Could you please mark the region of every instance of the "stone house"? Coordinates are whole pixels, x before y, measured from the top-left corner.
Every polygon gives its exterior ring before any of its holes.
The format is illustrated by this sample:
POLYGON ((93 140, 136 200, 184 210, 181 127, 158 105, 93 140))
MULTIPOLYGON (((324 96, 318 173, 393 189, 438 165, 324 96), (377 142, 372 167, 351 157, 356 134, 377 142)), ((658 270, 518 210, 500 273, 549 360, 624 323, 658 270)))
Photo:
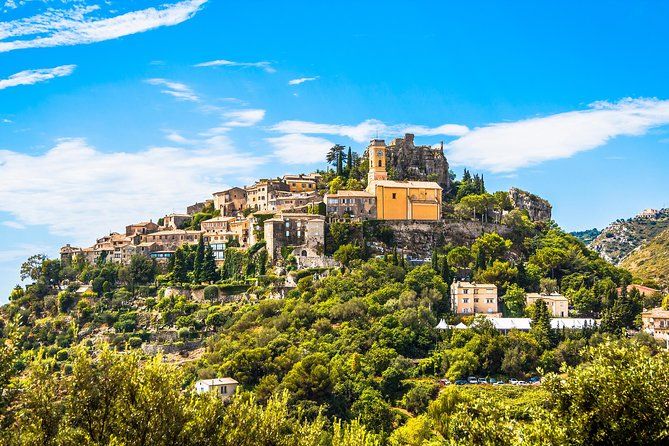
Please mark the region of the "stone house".
POLYGON ((157 224, 151 221, 146 222, 142 222, 126 226, 125 231, 125 235, 130 237, 130 236, 146 234, 158 231, 159 227, 157 224))
POLYGON ((480 284, 461 281, 455 281, 451 286, 451 310, 457 314, 499 314, 498 305, 497 287, 493 284, 480 284))
POLYGON ((166 215, 163 219, 163 228, 169 230, 177 230, 183 227, 187 222, 191 220, 191 216, 187 214, 171 213, 173 214, 166 215))
POLYGON ((296 259, 299 268, 319 266, 324 265, 325 221, 322 216, 310 214, 282 214, 264 221, 264 236, 270 261, 274 262, 283 257, 281 248, 290 247, 290 252, 296 259))
POLYGON ((353 219, 365 220, 376 218, 376 197, 372 194, 366 191, 341 190, 334 194, 325 194, 324 200, 326 205, 326 214, 331 217, 342 218, 346 216, 353 219))
POLYGON ((216 217, 206 220, 202 221, 200 225, 202 230, 206 232, 230 232, 230 222, 234 221, 236 217, 219 216, 221 217, 216 217))
POLYGON ((267 179, 261 179, 252 185, 245 188, 247 195, 247 207, 256 210, 264 211, 271 210, 276 210, 270 205, 270 201, 276 198, 279 191, 289 191, 288 185, 281 180, 267 179))
POLYGON ((247 206, 247 192, 245 189, 238 187, 234 187, 220 192, 213 193, 214 210, 220 210, 222 216, 236 216, 242 212, 247 206))
POLYGON ((275 197, 269 201, 269 205, 270 209, 278 211, 291 210, 306 211, 306 208, 311 204, 321 202, 322 200, 321 196, 315 191, 309 192, 294 192, 278 191, 275 197))

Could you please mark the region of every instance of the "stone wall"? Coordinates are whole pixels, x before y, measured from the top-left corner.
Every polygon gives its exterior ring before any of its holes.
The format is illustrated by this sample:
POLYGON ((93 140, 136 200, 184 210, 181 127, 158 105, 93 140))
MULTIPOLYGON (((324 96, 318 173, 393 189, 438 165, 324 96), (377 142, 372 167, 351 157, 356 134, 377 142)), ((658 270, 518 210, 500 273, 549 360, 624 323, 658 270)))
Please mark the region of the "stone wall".
POLYGON ((381 254, 386 250, 392 249, 393 244, 402 253, 407 254, 414 258, 423 259, 430 257, 434 248, 450 243, 457 245, 470 245, 478 237, 485 233, 495 232, 505 237, 511 236, 511 228, 499 224, 475 222, 477 221, 433 222, 405 221, 366 221, 365 238, 367 245, 374 254, 381 254), (389 244, 388 238, 391 233, 392 240, 389 244))
POLYGON ((509 197, 514 208, 527 211, 531 220, 536 221, 547 221, 551 219, 552 215, 552 206, 548 201, 538 196, 517 188, 511 188, 509 191, 509 197))

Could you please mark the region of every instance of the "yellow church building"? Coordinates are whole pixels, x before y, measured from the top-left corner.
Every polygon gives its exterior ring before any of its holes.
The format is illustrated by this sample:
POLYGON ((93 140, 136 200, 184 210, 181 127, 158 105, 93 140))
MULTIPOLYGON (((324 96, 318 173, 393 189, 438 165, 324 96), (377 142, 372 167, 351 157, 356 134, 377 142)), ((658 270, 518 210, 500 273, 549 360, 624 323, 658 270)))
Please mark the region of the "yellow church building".
POLYGON ((367 191, 376 197, 377 220, 424 220, 435 221, 441 219, 442 195, 442 189, 437 182, 421 181, 398 181, 388 180, 386 157, 387 148, 384 140, 375 139, 370 142, 368 149, 369 167, 367 191))

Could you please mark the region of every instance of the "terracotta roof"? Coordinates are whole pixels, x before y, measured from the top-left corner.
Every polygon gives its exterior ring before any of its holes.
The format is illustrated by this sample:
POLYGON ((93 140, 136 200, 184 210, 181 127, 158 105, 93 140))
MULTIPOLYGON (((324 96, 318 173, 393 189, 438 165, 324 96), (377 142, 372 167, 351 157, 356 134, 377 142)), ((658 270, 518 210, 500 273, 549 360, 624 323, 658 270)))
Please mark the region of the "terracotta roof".
POLYGON ((202 221, 201 223, 213 222, 225 222, 235 220, 235 217, 234 217, 218 216, 220 217, 216 217, 206 220, 202 221))
POLYGON ((383 180, 377 180, 372 183, 373 186, 395 187, 404 188, 414 188, 437 189, 442 189, 437 182, 423 181, 405 181, 383 180))
POLYGON ((354 190, 340 190, 335 194, 325 194, 325 198, 340 197, 359 197, 372 198, 375 196, 367 191, 361 190, 362 191, 354 190))

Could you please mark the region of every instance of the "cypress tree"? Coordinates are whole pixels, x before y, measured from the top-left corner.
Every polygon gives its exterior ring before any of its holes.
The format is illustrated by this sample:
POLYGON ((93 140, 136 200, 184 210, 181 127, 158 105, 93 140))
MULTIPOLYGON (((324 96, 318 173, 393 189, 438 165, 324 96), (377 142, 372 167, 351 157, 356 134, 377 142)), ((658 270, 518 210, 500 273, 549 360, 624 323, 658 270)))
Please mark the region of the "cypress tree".
POLYGON ((183 283, 187 281, 187 266, 185 257, 184 252, 182 248, 178 248, 175 253, 174 258, 173 277, 174 281, 179 283, 183 283))
POLYGON ((193 281, 197 283, 201 281, 203 276, 203 270, 205 254, 205 246, 204 241, 202 236, 200 236, 197 247, 195 255, 193 270, 193 281))
POLYGON ((201 280, 208 282, 215 282, 218 277, 215 261, 214 251, 208 243, 205 248, 205 252, 204 257, 201 280))
POLYGON ((349 146, 348 150, 347 159, 347 167, 348 175, 350 178, 352 171, 352 161, 353 163, 352 150, 350 146, 349 146))

